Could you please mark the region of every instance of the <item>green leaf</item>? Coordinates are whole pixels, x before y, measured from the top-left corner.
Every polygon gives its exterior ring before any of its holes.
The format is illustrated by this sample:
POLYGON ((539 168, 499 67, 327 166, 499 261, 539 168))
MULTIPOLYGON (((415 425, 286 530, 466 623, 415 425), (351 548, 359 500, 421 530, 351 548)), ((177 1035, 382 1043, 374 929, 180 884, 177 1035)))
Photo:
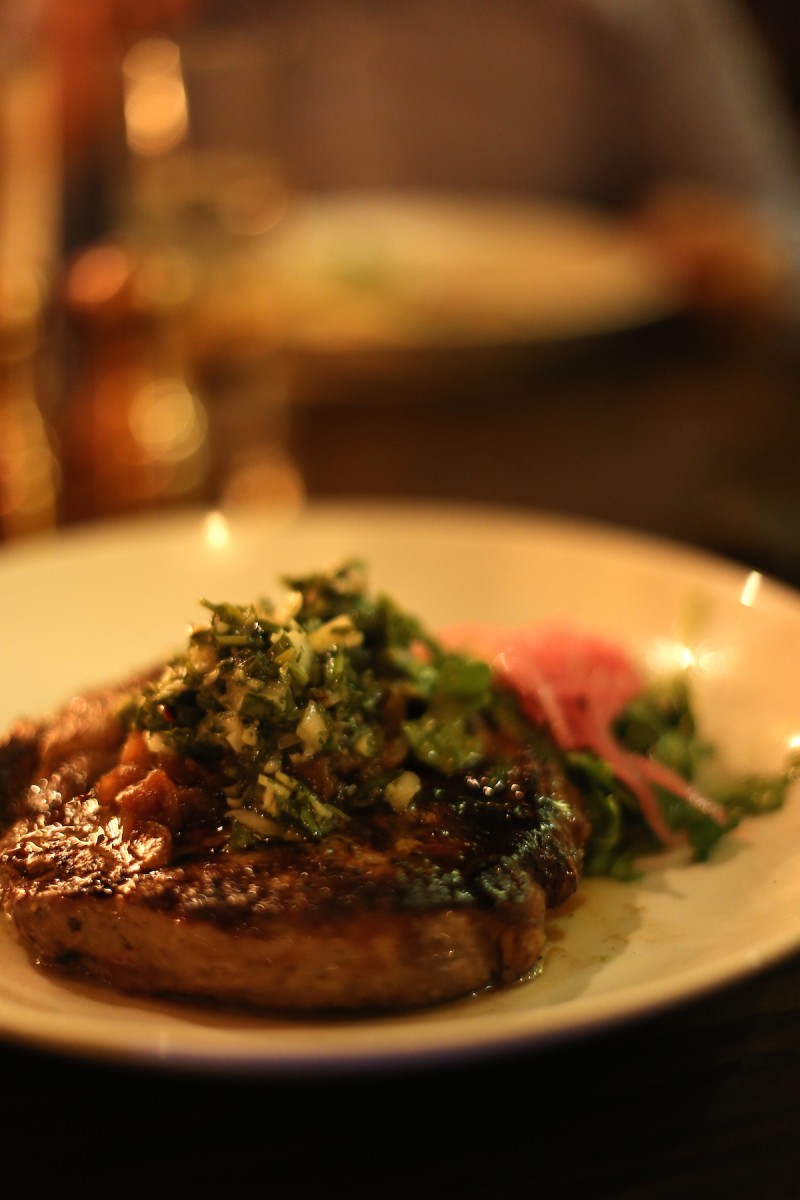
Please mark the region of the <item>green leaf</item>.
POLYGON ((459 719, 443 723, 430 715, 417 720, 405 722, 402 727, 414 757, 418 763, 447 776, 469 769, 479 762, 483 751, 482 743, 478 734, 468 726, 465 720, 459 719))

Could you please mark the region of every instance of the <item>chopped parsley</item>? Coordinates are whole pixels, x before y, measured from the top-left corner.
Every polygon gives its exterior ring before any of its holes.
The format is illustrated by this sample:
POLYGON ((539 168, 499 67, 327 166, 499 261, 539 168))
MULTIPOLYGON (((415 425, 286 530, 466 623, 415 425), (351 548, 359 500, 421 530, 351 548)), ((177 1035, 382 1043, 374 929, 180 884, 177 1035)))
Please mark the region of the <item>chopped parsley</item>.
POLYGON ((402 810, 410 805, 421 788, 420 770, 446 778, 473 766, 481 756, 479 715, 494 702, 489 665, 443 649, 415 618, 400 610, 386 595, 369 596, 361 563, 351 560, 331 573, 284 579, 288 594, 278 606, 266 600, 250 605, 202 601, 211 618, 191 632, 186 651, 173 659, 159 678, 146 685, 127 710, 130 726, 145 732, 151 749, 189 756, 222 778, 236 846, 273 837, 321 838, 345 824, 355 810, 380 802, 402 810))

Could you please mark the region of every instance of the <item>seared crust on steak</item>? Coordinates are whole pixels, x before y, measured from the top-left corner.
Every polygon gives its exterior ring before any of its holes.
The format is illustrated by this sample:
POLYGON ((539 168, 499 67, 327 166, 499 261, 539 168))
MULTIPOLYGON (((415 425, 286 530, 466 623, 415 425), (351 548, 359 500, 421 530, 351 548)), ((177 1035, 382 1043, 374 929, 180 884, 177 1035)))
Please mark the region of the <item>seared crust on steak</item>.
POLYGON ((111 691, 76 700, 47 724, 18 724, 0 744, 0 808, 4 829, 0 849, 0 887, 4 907, 33 959, 131 990, 295 1010, 387 1008, 440 1001, 523 976, 535 966, 543 948, 546 909, 567 900, 577 886, 586 827, 555 758, 520 750, 502 783, 492 773, 476 771, 445 781, 424 776, 422 795, 409 811, 372 808, 321 840, 274 841, 242 851, 230 848, 220 795, 188 764, 169 820, 158 820, 141 811, 132 825, 119 805, 101 803, 102 779, 119 764, 127 735, 115 715, 119 695, 111 691), (204 815, 199 816, 198 795, 205 795, 204 815))

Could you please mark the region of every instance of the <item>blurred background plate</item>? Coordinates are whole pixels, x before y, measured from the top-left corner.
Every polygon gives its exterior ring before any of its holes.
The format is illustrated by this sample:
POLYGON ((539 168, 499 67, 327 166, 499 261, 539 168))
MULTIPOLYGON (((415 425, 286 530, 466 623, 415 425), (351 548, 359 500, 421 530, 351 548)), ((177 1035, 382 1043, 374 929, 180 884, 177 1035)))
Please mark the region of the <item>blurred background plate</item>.
POLYGON ((228 326, 241 339, 243 326, 259 326, 289 347, 322 355, 347 355, 364 351, 508 345, 569 340, 631 329, 676 314, 683 306, 680 291, 665 267, 632 226, 582 206, 492 198, 473 199, 426 192, 347 192, 299 197, 273 231, 247 249, 237 264, 226 263, 225 279, 211 280, 204 297, 201 321, 211 342, 222 336, 228 326))

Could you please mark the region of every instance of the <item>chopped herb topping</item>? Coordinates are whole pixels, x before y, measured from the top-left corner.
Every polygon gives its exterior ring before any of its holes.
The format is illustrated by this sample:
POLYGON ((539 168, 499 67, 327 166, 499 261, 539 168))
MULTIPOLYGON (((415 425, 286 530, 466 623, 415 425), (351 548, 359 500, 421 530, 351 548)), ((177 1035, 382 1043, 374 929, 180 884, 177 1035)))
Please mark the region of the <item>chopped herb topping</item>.
POLYGON ((145 686, 128 708, 129 725, 146 733, 151 750, 184 754, 213 769, 223 782, 233 829, 233 844, 245 846, 267 838, 321 838, 345 824, 356 809, 382 802, 400 811, 412 806, 421 786, 419 771, 447 777, 475 766, 481 755, 480 714, 493 704, 489 665, 443 649, 415 618, 400 610, 386 595, 368 596, 362 564, 352 560, 330 573, 284 579, 288 593, 277 606, 266 600, 250 605, 203 601, 211 619, 191 632, 186 651, 172 660, 159 678, 145 686))

